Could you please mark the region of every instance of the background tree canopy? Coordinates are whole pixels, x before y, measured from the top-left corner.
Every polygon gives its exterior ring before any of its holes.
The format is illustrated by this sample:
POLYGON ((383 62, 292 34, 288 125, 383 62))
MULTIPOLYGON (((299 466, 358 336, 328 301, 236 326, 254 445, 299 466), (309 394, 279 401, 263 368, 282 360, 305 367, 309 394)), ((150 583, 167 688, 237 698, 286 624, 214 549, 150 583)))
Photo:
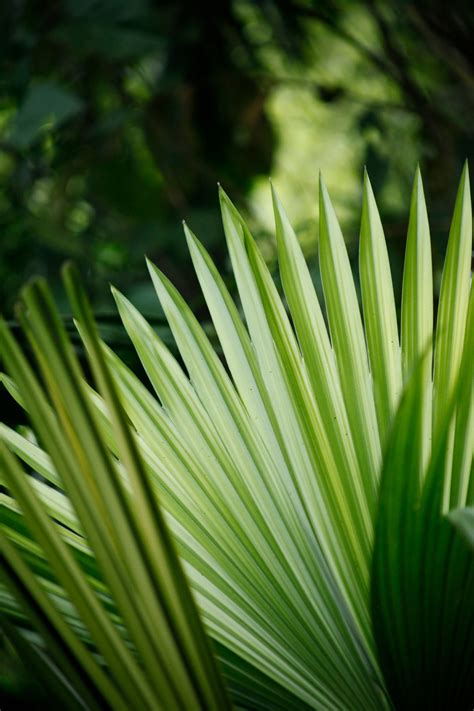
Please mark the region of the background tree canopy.
POLYGON ((272 225, 266 177, 272 174, 309 256, 316 248, 316 175, 321 168, 332 191, 349 240, 357 238, 360 203, 346 196, 357 194, 363 164, 367 164, 387 228, 396 278, 404 245, 409 189, 417 160, 424 165, 436 250, 443 252, 452 200, 448 191, 473 145, 474 71, 474 12, 471 2, 423 2, 326 0, 316 3, 299 0, 224 0, 218 4, 143 0, 11 0, 1 4, 0 87, 0 308, 9 315, 20 285, 33 273, 44 273, 56 284, 60 264, 69 257, 77 261, 87 279, 96 309, 105 316, 110 307, 107 281, 112 280, 148 313, 159 313, 142 263, 145 252, 162 266, 199 309, 199 297, 190 273, 180 222, 185 217, 225 270, 223 246, 216 195, 216 183, 219 179, 250 219, 270 262, 273 257, 272 225))

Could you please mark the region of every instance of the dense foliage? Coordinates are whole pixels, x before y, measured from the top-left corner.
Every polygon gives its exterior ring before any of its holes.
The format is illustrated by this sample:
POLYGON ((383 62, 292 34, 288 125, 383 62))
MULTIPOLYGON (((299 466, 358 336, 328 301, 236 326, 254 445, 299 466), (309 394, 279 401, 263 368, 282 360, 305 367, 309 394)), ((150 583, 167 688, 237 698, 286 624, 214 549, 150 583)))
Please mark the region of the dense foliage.
POLYGON ((357 229, 358 187, 363 164, 367 166, 381 203, 395 274, 401 274, 405 227, 405 208, 416 161, 426 164, 427 192, 432 218, 435 278, 441 266, 452 195, 447 190, 473 146, 473 10, 471 1, 427 2, 320 0, 316 3, 294 0, 195 2, 188 0, 43 0, 11 0, 0 3, 0 310, 9 316, 19 288, 30 275, 47 275, 59 300, 63 297, 56 277, 63 259, 72 257, 80 266, 96 311, 111 310, 106 285, 110 279, 147 312, 154 312, 153 294, 141 270, 143 253, 163 265, 197 308, 202 305, 179 234, 179 222, 184 217, 194 225, 221 270, 227 268, 213 192, 219 179, 253 222, 270 261, 275 255, 268 235, 272 225, 260 209, 261 176, 272 175, 293 207, 297 230, 308 254, 315 250, 311 238, 316 170, 324 170, 352 242, 357 229))

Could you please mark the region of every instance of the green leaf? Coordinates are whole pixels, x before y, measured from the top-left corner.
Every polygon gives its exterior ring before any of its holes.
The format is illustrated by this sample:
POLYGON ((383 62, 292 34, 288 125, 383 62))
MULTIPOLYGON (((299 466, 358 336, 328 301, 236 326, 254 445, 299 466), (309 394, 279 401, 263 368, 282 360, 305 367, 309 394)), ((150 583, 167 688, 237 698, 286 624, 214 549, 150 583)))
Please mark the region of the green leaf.
POLYGON ((335 485, 339 476, 342 489, 346 492, 349 506, 359 528, 359 538, 371 541, 373 534, 372 514, 366 497, 364 475, 359 468, 345 408, 333 352, 319 302, 305 261, 296 237, 273 186, 272 193, 275 217, 279 264, 282 281, 304 361, 313 392, 317 394, 318 407, 324 415, 323 425, 335 457, 335 468, 331 475, 331 484, 335 485))
MULTIPOLYGON (((75 636, 39 585, 37 581, 8 540, 2 536, 0 540, 5 565, 2 571, 2 577, 28 615, 29 620, 41 634, 54 661, 66 679, 73 689, 68 695, 68 704, 74 703, 73 708, 100 708, 105 703, 116 703, 118 708, 124 708, 121 699, 104 673, 86 648, 75 636)), ((33 657, 39 657, 38 662, 42 668, 42 676, 49 668, 48 679, 53 673, 54 687, 50 691, 57 691, 56 685, 62 686, 61 675, 49 667, 41 654, 32 648, 31 653, 33 657)), ((22 643, 21 633, 13 632, 16 643, 25 654, 29 646, 26 640, 22 643)))
POLYGON ((474 444, 474 384, 473 369, 474 337, 474 287, 471 279, 470 295, 463 349, 461 359, 460 369, 471 374, 471 378, 466 380, 465 387, 460 390, 457 398, 453 442, 452 469, 450 487, 451 491, 450 498, 450 508, 460 507, 465 505, 474 506, 474 478, 472 468, 474 444))
POLYGON ((426 352, 426 357, 422 361, 422 427, 423 433, 420 443, 420 464, 417 469, 423 477, 431 451, 432 384, 431 380, 432 364, 433 314, 433 286, 430 235, 422 182, 420 171, 417 166, 412 193, 403 279, 401 317, 401 337, 403 377, 405 382, 409 379, 415 366, 426 352))
POLYGON ((83 328, 83 336, 96 382, 108 408, 115 432, 120 458, 127 472, 133 493, 133 506, 129 506, 128 515, 134 522, 134 533, 141 547, 145 565, 148 569, 150 590, 160 602, 162 620, 160 642, 166 655, 163 659, 164 669, 176 685, 179 681, 180 687, 177 698, 181 695, 186 706, 204 704, 210 708, 224 708, 227 704, 227 697, 184 575, 142 461, 135 438, 122 407, 112 375, 105 361, 90 308, 75 272, 71 266, 65 270, 65 281, 69 297, 76 315, 83 328), (179 664, 184 666, 182 672, 178 675, 179 664))
MULTIPOLYGON (((466 163, 461 178, 454 209, 440 291, 434 357, 433 394, 433 439, 437 438, 445 402, 451 397, 463 351, 469 298, 472 245, 472 212, 468 168, 466 163)), ((446 475, 445 482, 444 505, 446 511, 452 504, 456 505, 458 483, 451 481, 455 426, 453 422, 448 439, 445 457, 446 475)))
POLYGON ((433 314, 429 232, 420 175, 417 171, 412 197, 403 287, 400 353, 389 263, 381 224, 369 181, 365 180, 360 252, 364 329, 346 247, 324 183, 321 187, 320 264, 326 304, 320 305, 298 241, 275 191, 273 195, 279 268, 285 295, 282 299, 249 229, 227 196, 220 190, 222 218, 240 301, 238 308, 206 250, 185 225, 189 249, 221 348, 218 353, 181 295, 156 267, 149 263, 152 280, 180 354, 177 358, 128 300, 114 291, 120 315, 140 358, 155 394, 99 339, 91 312, 74 270, 66 268, 66 283, 94 386, 88 383, 44 282, 35 282, 24 291, 19 317, 35 361, 27 359, 5 324, 0 321, 0 344, 8 375, 0 374, 7 391, 29 414, 33 429, 0 426, 3 570, 6 586, 0 587, 0 611, 22 636, 16 639, 47 686, 56 683, 64 706, 216 709, 229 707, 227 690, 239 709, 468 708, 474 696, 474 569, 472 558, 474 411, 473 393, 474 297, 469 295, 470 206, 467 173, 463 175, 454 214, 441 292, 435 347, 434 393, 431 385, 433 314))
MULTIPOLYGON (((135 687, 133 677, 133 663, 124 646, 120 655, 121 641, 83 578, 79 569, 63 542, 55 532, 53 526, 26 481, 26 477, 4 445, 2 445, 2 466, 7 483, 22 507, 29 525, 46 553, 56 574, 68 592, 71 600, 86 623, 92 627, 98 647, 110 662, 115 674, 124 674, 126 666, 130 664, 128 678, 123 678, 122 692, 125 699, 133 693, 141 694, 139 684, 135 687)), ((109 700, 113 699, 118 708, 126 709, 126 703, 122 702, 116 688, 109 686, 107 692, 109 700)), ((89 656, 87 654, 81 667, 86 675, 92 673, 88 668, 89 656)), ((2 541, 2 547, 8 556, 8 551, 2 541)), ((45 600, 39 602, 44 611, 45 600)), ((29 591, 34 592, 30 580, 29 591)), ((51 611, 46 610, 46 614, 51 617, 51 611)), ((69 646, 73 646, 69 640, 69 646)))
POLYGON ((10 472, 7 482, 22 506, 33 529, 50 555, 56 573, 82 616, 89 632, 112 671, 125 699, 140 698, 147 709, 170 703, 188 708, 199 707, 201 694, 209 708, 223 707, 225 695, 190 596, 169 538, 159 516, 154 497, 144 481, 145 475, 134 452, 134 440, 114 395, 114 387, 103 360, 84 299, 76 281, 68 274, 68 286, 83 324, 89 348, 96 345, 92 361, 97 377, 107 396, 130 483, 138 488, 133 492, 142 507, 139 515, 137 505, 125 490, 112 459, 99 439, 100 430, 85 397, 80 371, 46 291, 42 285, 30 286, 24 297, 27 308, 25 326, 36 353, 59 419, 58 423, 45 403, 44 395, 10 335, 4 327, 5 359, 19 384, 28 388, 22 394, 41 437, 48 445, 54 464, 62 476, 111 591, 148 673, 143 673, 87 586, 71 556, 45 515, 38 501, 18 471, 10 472), (150 634, 152 621, 160 632, 158 637, 150 634), (147 527, 146 539, 139 525, 147 527), (69 456, 65 455, 64 446, 69 446, 69 456), (146 506, 151 512, 147 519, 146 506))
POLYGON ((375 513, 381 457, 381 446, 363 328, 351 269, 342 234, 325 185, 321 177, 320 182, 320 226, 319 249, 320 266, 327 312, 333 348, 335 353, 343 396, 360 468, 365 473, 364 482, 366 495, 371 511, 375 513))
MULTIPOLYGON (((421 362, 407 384, 405 394, 397 415, 384 459, 380 498, 380 506, 374 549, 372 583, 372 616, 379 655, 385 679, 395 706, 401 708, 425 705, 431 708, 467 708, 474 693, 472 671, 474 660, 474 570, 471 553, 442 514, 443 489, 445 485, 445 451, 450 432, 455 404, 454 395, 445 406, 438 439, 434 444, 424 484, 417 468, 421 465, 419 454, 423 430, 422 412, 423 366, 421 362)), ((461 390, 470 376, 467 363, 458 380, 457 390, 461 390)))
MULTIPOLYGON (((271 622, 265 636, 279 640, 275 648, 280 656, 287 658, 293 666, 296 662, 281 645, 283 639, 293 639, 294 652, 304 655, 298 663, 307 678, 300 681, 299 695, 303 692, 311 677, 310 670, 315 663, 300 644, 309 633, 303 628, 298 632, 298 619, 304 614, 305 624, 311 632, 311 646, 317 650, 322 643, 327 655, 332 653, 318 630, 322 625, 328 631, 328 622, 309 599, 300 598, 298 609, 293 607, 298 597, 288 598, 287 588, 294 589, 294 573, 292 573, 278 595, 270 597, 272 606, 278 601, 279 613, 272 611, 266 590, 278 590, 283 582, 282 575, 289 576, 288 564, 282 561, 276 577, 269 577, 275 569, 275 555, 288 557, 291 551, 292 528, 282 528, 277 544, 269 545, 279 528, 278 509, 274 510, 272 517, 275 532, 270 532, 252 504, 252 498, 245 490, 246 481, 242 479, 246 472, 252 477, 246 480, 254 487, 258 485, 259 472, 255 465, 272 467, 270 463, 266 465, 255 442, 245 416, 239 408, 221 365, 215 356, 206 338, 182 300, 164 277, 150 264, 150 269, 163 306, 193 380, 193 384, 207 410, 200 406, 189 384, 169 362, 162 345, 148 327, 148 337, 138 337, 137 326, 144 327, 143 319, 116 293, 126 327, 140 351, 143 362, 163 402, 172 416, 178 428, 183 428, 187 435, 186 447, 196 447, 196 455, 203 458, 203 447, 209 448, 222 469, 222 474, 208 463, 206 478, 212 480, 217 475, 220 489, 227 491, 224 501, 232 501, 232 506, 225 517, 232 516, 232 529, 238 528, 239 537, 232 537, 232 548, 237 556, 239 539, 246 540, 246 527, 256 531, 245 547, 245 553, 239 558, 242 572, 248 569, 253 580, 261 580, 261 595, 258 587, 243 587, 253 607, 261 608, 264 617, 255 618, 254 629, 266 619, 271 622), (211 428, 207 409, 221 424, 221 436, 234 428, 234 434, 225 438, 232 446, 228 453, 222 451, 222 445, 211 428), (253 524, 235 494, 235 489, 242 492, 246 506, 255 518, 253 524), (163 382, 171 373, 176 387, 163 382), (146 344, 154 345, 153 355, 145 351, 146 344), (235 462, 229 461, 229 455, 235 447, 235 462), (231 477, 234 489, 228 488, 227 477, 231 477), (247 521, 244 530, 240 526, 240 521, 247 521), (249 452, 245 452, 244 442, 250 447, 249 452), (254 464, 249 457, 249 453, 256 459, 254 464), (245 440, 240 445, 240 436, 245 440), (240 511, 236 520, 233 516, 240 511), (236 431, 234 422, 239 425, 236 431), (180 393, 184 389, 185 397, 180 393)), ((258 497, 259 504, 265 509, 274 505, 262 487, 258 497)), ((265 671, 275 675, 283 661, 278 662, 278 657, 273 656, 272 668, 265 666, 265 671)), ((294 673, 285 661, 286 673, 289 681, 294 673)), ((248 654, 257 642, 247 638, 248 654)), ((221 539, 226 540, 231 532, 221 528, 221 539)), ((309 573, 303 569, 302 583, 309 573)), ((234 581, 243 585, 240 574, 234 581)), ((207 607, 205 598, 202 603, 204 613, 207 607)), ((222 509, 223 501, 217 501, 218 507, 222 509)), ((302 596, 297 587, 294 594, 302 596)), ((259 665, 263 659, 256 657, 259 665)), ((193 467, 196 472, 196 462, 193 467)))
POLYGON ((401 390, 401 365, 395 302, 387 250, 382 226, 369 178, 365 171, 364 176, 364 188, 360 238, 359 261, 365 328, 380 436, 382 443, 384 443, 397 406, 401 390))

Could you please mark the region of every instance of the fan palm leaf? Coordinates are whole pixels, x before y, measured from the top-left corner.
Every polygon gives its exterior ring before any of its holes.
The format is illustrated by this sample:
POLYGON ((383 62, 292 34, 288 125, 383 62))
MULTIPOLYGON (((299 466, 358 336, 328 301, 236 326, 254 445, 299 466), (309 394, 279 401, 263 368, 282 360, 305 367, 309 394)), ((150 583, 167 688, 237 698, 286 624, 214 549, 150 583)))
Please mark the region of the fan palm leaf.
POLYGON ((186 225, 184 234, 222 351, 221 359, 184 299, 153 263, 147 266, 179 351, 179 361, 130 302, 113 290, 120 316, 152 386, 149 390, 98 337, 91 312, 73 267, 65 268, 65 282, 95 385, 90 386, 62 326, 46 285, 40 281, 24 289, 20 318, 37 363, 34 369, 3 322, 1 328, 5 388, 28 411, 34 435, 0 426, 4 511, 2 526, 5 588, 0 602, 12 642, 27 647, 39 676, 73 708, 227 708, 231 703, 253 709, 350 709, 467 708, 474 698, 473 395, 474 310, 470 276, 472 229, 468 171, 465 167, 458 191, 441 285, 436 332, 433 328, 433 285, 429 228, 420 173, 416 173, 411 203, 403 284, 400 334, 385 237, 369 179, 365 174, 359 253, 361 312, 346 246, 326 187, 321 179, 319 255, 325 305, 320 304, 303 253, 276 191, 272 188, 279 266, 284 295, 280 295, 251 233, 227 195, 220 189, 222 219, 240 302, 234 301, 206 250, 186 225))

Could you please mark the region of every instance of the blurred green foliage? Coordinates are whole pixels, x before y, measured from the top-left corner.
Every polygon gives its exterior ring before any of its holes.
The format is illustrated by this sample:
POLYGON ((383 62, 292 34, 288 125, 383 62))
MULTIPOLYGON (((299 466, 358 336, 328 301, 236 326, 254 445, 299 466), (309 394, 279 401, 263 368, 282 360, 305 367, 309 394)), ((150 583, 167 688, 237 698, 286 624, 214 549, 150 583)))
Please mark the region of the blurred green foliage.
POLYGON ((68 257, 79 263, 99 315, 111 310, 107 281, 113 281, 145 312, 161 317, 142 259, 145 253, 160 264, 200 312, 201 304, 179 224, 184 217, 211 251, 222 270, 227 268, 217 206, 216 184, 219 180, 247 215, 269 261, 275 257, 266 176, 272 175, 309 256, 316 250, 317 172, 323 169, 350 242, 357 237, 362 165, 366 164, 380 202, 396 276, 401 272, 410 185, 417 160, 423 164, 437 253, 444 250, 452 197, 447 191, 473 146, 474 125, 474 10, 471 2, 426 0, 417 3, 395 0, 321 0, 317 3, 303 0, 227 0, 197 3, 186 0, 5 0, 0 7, 0 309, 9 315, 20 285, 32 274, 43 273, 59 288, 58 267, 68 257))

